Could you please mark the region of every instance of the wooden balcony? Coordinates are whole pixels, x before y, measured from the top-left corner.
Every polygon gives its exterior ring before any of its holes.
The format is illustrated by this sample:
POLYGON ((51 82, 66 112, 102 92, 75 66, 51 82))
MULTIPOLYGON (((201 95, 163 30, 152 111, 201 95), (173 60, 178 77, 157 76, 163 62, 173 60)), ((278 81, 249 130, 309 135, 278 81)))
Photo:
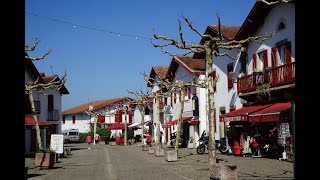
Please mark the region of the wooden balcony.
POLYGON ((266 83, 270 83, 271 87, 271 89, 277 87, 279 87, 295 83, 295 62, 293 62, 281 66, 275 67, 272 68, 263 72, 254 73, 250 75, 239 78, 237 78, 237 90, 238 94, 245 93, 254 92, 260 84, 266 83))

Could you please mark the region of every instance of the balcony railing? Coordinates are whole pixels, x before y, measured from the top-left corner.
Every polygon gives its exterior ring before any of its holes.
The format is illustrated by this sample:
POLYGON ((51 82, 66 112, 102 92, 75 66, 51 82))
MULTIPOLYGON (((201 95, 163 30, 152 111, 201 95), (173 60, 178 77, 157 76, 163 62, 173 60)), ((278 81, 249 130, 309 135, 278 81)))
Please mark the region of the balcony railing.
POLYGON ((254 91, 256 91, 257 86, 260 84, 266 83, 270 83, 271 87, 277 87, 294 83, 295 81, 295 62, 293 62, 280 66, 271 68, 269 71, 262 72, 258 73, 254 73, 250 75, 238 78, 237 79, 237 90, 238 94, 241 93, 246 93, 254 91))
POLYGON ((53 111, 48 111, 47 117, 47 121, 58 121, 60 118, 60 111, 58 110, 51 110, 53 111))

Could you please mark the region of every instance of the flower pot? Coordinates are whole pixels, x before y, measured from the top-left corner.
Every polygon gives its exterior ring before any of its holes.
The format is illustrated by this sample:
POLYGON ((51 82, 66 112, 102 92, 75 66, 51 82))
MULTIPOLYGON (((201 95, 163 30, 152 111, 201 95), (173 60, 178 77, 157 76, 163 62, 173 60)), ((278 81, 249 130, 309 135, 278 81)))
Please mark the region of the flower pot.
POLYGON ((47 153, 39 152, 35 154, 35 165, 36 167, 45 168, 52 168, 55 162, 55 153, 45 152, 47 153))

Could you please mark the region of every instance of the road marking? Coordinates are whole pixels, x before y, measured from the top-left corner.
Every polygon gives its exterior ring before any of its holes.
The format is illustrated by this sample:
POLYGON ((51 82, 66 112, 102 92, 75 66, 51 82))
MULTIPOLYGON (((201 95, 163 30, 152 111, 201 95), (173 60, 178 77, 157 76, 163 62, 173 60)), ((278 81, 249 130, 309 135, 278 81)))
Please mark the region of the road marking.
POLYGON ((105 149, 104 147, 105 153, 105 170, 106 180, 119 180, 119 178, 114 174, 116 174, 114 169, 113 168, 112 160, 109 152, 106 147, 105 149))

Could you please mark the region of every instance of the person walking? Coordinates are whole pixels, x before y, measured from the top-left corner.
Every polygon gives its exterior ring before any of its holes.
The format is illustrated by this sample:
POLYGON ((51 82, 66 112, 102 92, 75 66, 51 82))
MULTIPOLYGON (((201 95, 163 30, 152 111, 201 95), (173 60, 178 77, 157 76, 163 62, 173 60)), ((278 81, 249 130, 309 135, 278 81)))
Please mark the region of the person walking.
POLYGON ((99 134, 95 134, 95 143, 97 148, 100 148, 99 142, 100 136, 99 134))
POLYGON ((92 139, 92 137, 88 134, 86 137, 86 138, 85 142, 88 143, 88 148, 89 150, 91 145, 92 139))
POLYGON ((146 138, 146 142, 149 147, 153 146, 151 144, 152 138, 150 134, 147 134, 146 138))

